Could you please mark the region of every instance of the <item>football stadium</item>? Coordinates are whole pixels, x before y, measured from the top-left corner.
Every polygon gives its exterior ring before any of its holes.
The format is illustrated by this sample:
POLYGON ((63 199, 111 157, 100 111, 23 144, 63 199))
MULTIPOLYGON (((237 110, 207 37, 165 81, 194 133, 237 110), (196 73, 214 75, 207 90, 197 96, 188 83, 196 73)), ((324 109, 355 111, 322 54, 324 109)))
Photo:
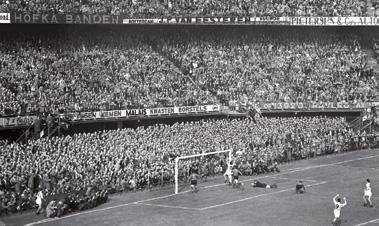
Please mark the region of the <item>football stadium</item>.
POLYGON ((377 114, 379 107, 379 2, 375 0, 302 1, 298 0, 103 0, 0 0, 0 226, 49 226, 64 225, 87 226, 131 226, 135 225, 178 226, 203 225, 238 226, 251 225, 276 226, 379 225, 379 122, 377 114))

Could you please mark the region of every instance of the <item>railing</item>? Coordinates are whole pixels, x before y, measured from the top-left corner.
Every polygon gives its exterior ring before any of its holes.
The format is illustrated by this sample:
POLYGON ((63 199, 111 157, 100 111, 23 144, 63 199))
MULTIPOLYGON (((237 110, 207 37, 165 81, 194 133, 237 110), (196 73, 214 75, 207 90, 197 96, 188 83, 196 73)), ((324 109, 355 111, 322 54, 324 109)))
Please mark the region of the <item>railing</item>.
POLYGON ((349 123, 352 129, 356 130, 360 130, 360 129, 362 126, 363 122, 363 118, 362 114, 355 119, 349 123))
POLYGON ((30 131, 34 126, 34 124, 33 124, 29 126, 16 141, 17 143, 21 141, 21 140, 25 140, 28 139, 29 134, 30 136, 31 131, 30 131))

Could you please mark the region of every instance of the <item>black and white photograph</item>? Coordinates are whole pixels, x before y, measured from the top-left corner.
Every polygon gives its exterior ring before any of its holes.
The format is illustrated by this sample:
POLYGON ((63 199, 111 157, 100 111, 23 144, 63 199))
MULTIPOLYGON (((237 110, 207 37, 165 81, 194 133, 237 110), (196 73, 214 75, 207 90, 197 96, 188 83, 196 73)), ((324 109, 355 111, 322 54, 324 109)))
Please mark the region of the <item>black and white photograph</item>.
POLYGON ((0 226, 372 226, 379 225, 379 42, 379 0, 0 0, 0 226))

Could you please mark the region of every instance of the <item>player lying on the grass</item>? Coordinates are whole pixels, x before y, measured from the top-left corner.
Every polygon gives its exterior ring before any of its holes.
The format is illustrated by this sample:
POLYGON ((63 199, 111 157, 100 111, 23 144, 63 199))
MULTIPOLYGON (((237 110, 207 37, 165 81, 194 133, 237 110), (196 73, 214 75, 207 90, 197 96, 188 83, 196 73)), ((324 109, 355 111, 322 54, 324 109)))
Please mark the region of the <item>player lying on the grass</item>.
POLYGON ((257 180, 254 180, 252 184, 251 182, 251 186, 253 187, 264 188, 277 188, 277 185, 275 184, 270 185, 265 183, 263 183, 257 180))
POLYGON ((341 208, 347 205, 346 199, 344 196, 344 203, 341 203, 341 197, 340 199, 339 194, 337 194, 334 198, 333 196, 333 200, 335 207, 335 208, 333 212, 334 214, 334 218, 332 222, 332 225, 340 225, 341 223, 340 214, 341 216, 341 208))
POLYGON ((370 182, 370 179, 367 179, 366 186, 364 190, 364 197, 363 195, 364 202, 364 206, 370 205, 368 206, 373 207, 372 201, 371 200, 372 194, 370 182))
POLYGON ((189 178, 190 182, 191 190, 192 192, 196 192, 198 191, 197 182, 199 175, 193 172, 190 176, 189 178))
POLYGON ((232 169, 233 182, 232 185, 233 183, 233 188, 242 188, 240 189, 244 190, 244 184, 241 182, 239 182, 239 176, 243 174, 240 172, 241 171, 236 168, 238 167, 234 167, 233 171, 232 169))
POLYGON ((300 194, 298 193, 302 194, 305 193, 306 189, 305 191, 305 187, 302 181, 299 181, 296 185, 296 194, 300 194))

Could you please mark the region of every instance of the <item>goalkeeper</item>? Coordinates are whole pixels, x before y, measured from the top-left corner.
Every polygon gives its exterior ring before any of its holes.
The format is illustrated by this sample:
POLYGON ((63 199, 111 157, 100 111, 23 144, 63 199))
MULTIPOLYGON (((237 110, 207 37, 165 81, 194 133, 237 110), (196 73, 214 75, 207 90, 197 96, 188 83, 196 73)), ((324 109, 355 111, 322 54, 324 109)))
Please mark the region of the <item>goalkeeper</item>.
POLYGON ((194 192, 198 192, 197 181, 199 176, 198 174, 193 172, 193 174, 192 172, 189 178, 191 187, 191 191, 194 192))

